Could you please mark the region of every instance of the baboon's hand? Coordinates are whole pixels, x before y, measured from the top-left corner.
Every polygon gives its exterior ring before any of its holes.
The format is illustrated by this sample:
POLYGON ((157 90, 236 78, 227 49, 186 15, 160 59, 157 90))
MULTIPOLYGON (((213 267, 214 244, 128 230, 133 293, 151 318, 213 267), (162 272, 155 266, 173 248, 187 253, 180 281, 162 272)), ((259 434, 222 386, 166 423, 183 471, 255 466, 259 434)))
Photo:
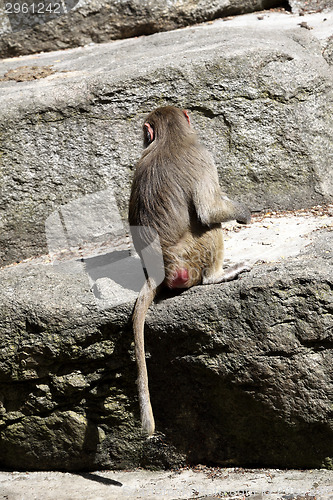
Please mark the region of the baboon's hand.
POLYGON ((237 203, 236 220, 238 223, 245 224, 249 224, 251 221, 251 213, 249 209, 245 206, 239 203, 237 203))

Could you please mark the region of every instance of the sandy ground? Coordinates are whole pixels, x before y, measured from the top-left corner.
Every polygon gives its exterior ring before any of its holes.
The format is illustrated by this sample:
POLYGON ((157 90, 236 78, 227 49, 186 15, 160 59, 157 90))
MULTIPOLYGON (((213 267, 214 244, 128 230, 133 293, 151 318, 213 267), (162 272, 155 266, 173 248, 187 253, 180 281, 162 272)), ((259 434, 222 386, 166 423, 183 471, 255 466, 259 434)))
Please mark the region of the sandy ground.
POLYGON ((248 498, 252 500, 266 499, 271 500, 328 500, 333 499, 333 471, 321 470, 298 471, 264 470, 255 470, 207 468, 200 466, 196 468, 170 472, 155 472, 139 470, 129 472, 121 471, 116 471, 70 474, 57 472, 35 472, 31 473, 5 472, 0 473, 0 499, 11 500, 108 500, 135 499, 181 499, 216 498, 244 500, 248 498))

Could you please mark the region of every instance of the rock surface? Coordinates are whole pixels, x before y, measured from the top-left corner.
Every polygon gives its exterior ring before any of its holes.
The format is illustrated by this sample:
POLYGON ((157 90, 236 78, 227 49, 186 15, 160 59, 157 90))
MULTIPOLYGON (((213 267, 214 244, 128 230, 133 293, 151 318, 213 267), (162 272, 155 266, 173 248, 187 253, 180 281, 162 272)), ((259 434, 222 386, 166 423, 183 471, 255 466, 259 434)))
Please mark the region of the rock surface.
POLYGON ((312 30, 302 29, 298 15, 274 14, 259 20, 253 16, 144 37, 66 51, 1 61, 0 66, 1 118, 0 125, 1 203, 0 262, 8 263, 46 252, 45 222, 56 209, 87 194, 110 188, 115 194, 121 215, 125 218, 132 170, 141 152, 141 129, 143 118, 154 107, 169 103, 189 109, 194 126, 216 159, 223 188, 232 196, 246 203, 255 211, 267 208, 293 209, 332 201, 333 184, 332 68, 329 64, 330 50, 322 57, 332 32, 333 16, 319 14, 301 18, 312 26, 312 30))
POLYGON ((0 479, 1 491, 6 500, 35 500, 39 498, 46 500, 83 500, 108 500, 137 499, 139 494, 140 499, 186 500, 223 498, 225 500, 239 500, 249 497, 255 500, 266 498, 270 500, 292 499, 303 500, 330 500, 332 491, 333 472, 325 470, 299 471, 285 471, 268 469, 264 470, 248 470, 233 468, 221 469, 199 466, 192 469, 188 469, 172 471, 149 471, 145 470, 129 471, 107 471, 91 473, 80 473, 76 474, 55 472, 14 473, 0 472, 0 479))
MULTIPOLYGON (((293 245, 288 258, 289 243, 280 231, 270 227, 270 222, 259 219, 252 229, 254 241, 258 230, 272 233, 270 254, 261 256, 268 263, 258 265, 241 279, 219 286, 195 287, 177 296, 167 296, 151 307, 146 324, 146 340, 151 393, 158 431, 156 438, 146 441, 140 434, 140 430, 130 316, 133 305, 133 290, 127 290, 121 304, 105 307, 93 293, 86 273, 74 268, 31 262, 1 270, 0 312, 0 466, 29 469, 51 469, 72 470, 104 468, 171 467, 187 462, 225 465, 296 467, 332 467, 333 432, 332 405, 333 294, 332 219, 329 214, 318 218, 317 225, 310 227, 309 219, 304 218, 303 242, 296 252, 293 245), (273 248, 285 241, 279 257, 273 248)), ((239 259, 243 256, 242 247, 249 248, 246 236, 236 243, 239 259)))
POLYGON ((289 3, 292 9, 292 12, 298 14, 310 13, 324 11, 332 11, 332 4, 331 0, 288 0, 289 3))
MULTIPOLYGON (((332 261, 332 207, 314 209, 313 216, 306 213, 260 216, 251 227, 227 226, 226 250, 229 263, 245 258, 258 264, 239 280, 219 286, 196 287, 177 296, 165 296, 152 306, 147 317, 146 340, 151 393, 158 431, 154 439, 146 440, 140 430, 130 315, 143 272, 129 250, 124 223, 132 170, 141 150, 140 128, 144 116, 154 107, 169 103, 187 108, 202 139, 215 156, 224 189, 257 211, 264 209, 294 209, 332 202, 333 182, 332 159, 332 13, 303 16, 262 13, 166 33, 58 52, 5 60, 0 63, 1 116, 0 121, 0 262, 9 263, 49 251, 51 255, 0 270, 0 467, 30 469, 92 470, 98 468, 169 467, 201 462, 227 465, 333 468, 332 371, 333 328, 332 261), (110 247, 105 234, 116 237, 110 247)), ((105 4, 90 4, 89 20, 98 20, 105 4)), ((49 23, 33 29, 48 38, 49 23)), ((143 2, 122 2, 122 6, 143 8, 143 2)), ((81 14, 87 3, 65 19, 81 14)), ((163 4, 146 2, 157 11, 163 4)), ((87 43, 79 34, 74 43, 87 43)), ((219 2, 210 4, 213 13, 219 2)))
POLYGON ((27 13, 21 9, 17 14, 14 7, 5 9, 0 7, 0 57, 8 57, 45 51, 44 52, 86 45, 90 43, 99 43, 111 40, 151 34, 157 32, 170 30, 211 20, 216 18, 245 13, 281 5, 281 0, 202 0, 194 2, 190 0, 170 0, 166 2, 161 0, 66 0, 61 4, 53 1, 50 13, 45 7, 39 15, 32 11, 32 5, 27 13))

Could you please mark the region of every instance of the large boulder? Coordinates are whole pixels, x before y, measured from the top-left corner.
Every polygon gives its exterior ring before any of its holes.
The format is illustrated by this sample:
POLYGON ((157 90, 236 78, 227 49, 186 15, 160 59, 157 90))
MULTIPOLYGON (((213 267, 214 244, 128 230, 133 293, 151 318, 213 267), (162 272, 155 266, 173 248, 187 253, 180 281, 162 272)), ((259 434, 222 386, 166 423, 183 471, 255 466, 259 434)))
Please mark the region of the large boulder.
POLYGON ((220 17, 246 13, 276 6, 280 4, 280 0, 202 0, 194 2, 190 0, 180 0, 169 2, 162 0, 66 0, 62 3, 50 2, 51 11, 46 8, 47 4, 41 9, 37 1, 28 9, 23 8, 29 4, 24 2, 20 9, 14 6, 14 2, 6 4, 6 8, 0 8, 0 57, 9 57, 43 51, 49 51, 86 45, 90 43, 97 43, 106 42, 111 40, 151 34, 157 32, 170 30, 211 20, 220 17), (39 9, 39 14, 33 11, 34 6, 39 9))
MULTIPOLYGON (((128 468, 140 466, 171 467, 185 462, 248 466, 305 467, 332 466, 333 425, 332 421, 333 277, 332 242, 332 218, 318 217, 319 225, 304 217, 289 226, 289 238, 284 235, 284 219, 260 221, 229 239, 226 244, 227 254, 231 259, 255 254, 250 242, 264 249, 256 258, 265 261, 239 280, 221 285, 195 287, 177 296, 168 296, 151 306, 146 323, 146 345, 151 394, 158 432, 154 439, 148 440, 141 436, 135 379, 136 375, 130 318, 135 295, 133 289, 125 287, 118 305, 111 301, 108 305, 93 290, 85 270, 68 262, 52 265, 45 262, 33 262, 5 268, 0 273, 0 467, 67 470, 103 468, 128 468)), ((115 290, 122 288, 111 283, 115 290)))
POLYGON ((46 252, 45 222, 52 213, 62 205, 88 194, 111 188, 115 194, 121 215, 126 219, 129 190, 133 168, 141 153, 141 128, 144 117, 153 108, 167 103, 188 108, 194 126, 216 160, 223 188, 232 196, 247 203, 254 212, 264 209, 293 209, 331 201, 333 189, 332 149, 333 128, 332 123, 332 69, 322 55, 325 34, 333 20, 314 16, 312 23, 316 28, 310 31, 299 26, 299 17, 290 16, 286 29, 277 29, 269 16, 263 20, 247 19, 245 25, 219 21, 214 24, 100 45, 0 62, 0 90, 2 94, 0 123, 1 213, 0 262, 9 263, 46 252))

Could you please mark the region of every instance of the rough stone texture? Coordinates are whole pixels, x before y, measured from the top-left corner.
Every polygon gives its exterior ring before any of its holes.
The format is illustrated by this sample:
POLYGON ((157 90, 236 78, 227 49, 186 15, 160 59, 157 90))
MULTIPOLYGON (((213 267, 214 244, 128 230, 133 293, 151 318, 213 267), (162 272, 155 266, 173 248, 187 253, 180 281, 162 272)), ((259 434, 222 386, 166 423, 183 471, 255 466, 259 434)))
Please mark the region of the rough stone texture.
POLYGON ((24 12, 6 14, 0 2, 0 57, 9 57, 43 51, 45 52, 96 43, 106 42, 111 40, 151 34, 157 32, 170 30, 211 20, 215 18, 245 13, 281 5, 281 0, 202 0, 198 1, 188 0, 118 0, 87 0, 77 1, 65 0, 65 4, 69 13, 65 15, 62 7, 56 8, 56 1, 51 13, 45 11, 38 15, 24 12))
POLYGON ((293 13, 299 14, 326 11, 331 11, 333 7, 331 0, 288 0, 293 13))
POLYGON ((333 36, 329 38, 323 52, 323 55, 327 61, 330 65, 333 65, 333 36))
POLYGON ((252 500, 261 500, 266 497, 270 500, 292 499, 299 500, 330 500, 332 495, 333 471, 325 470, 286 470, 268 469, 252 470, 240 468, 221 468, 199 465, 192 469, 188 467, 172 471, 151 471, 147 470, 123 471, 103 471, 79 473, 73 473, 53 471, 41 472, 0 472, 0 484, 2 494, 6 500, 34 500, 41 498, 45 500, 83 500, 132 500, 137 498, 139 491, 140 499, 153 500, 212 500, 216 498, 227 500, 243 500, 248 497, 252 500))
POLYGON ((0 64, 1 115, 0 120, 0 172, 1 178, 0 219, 0 261, 7 263, 46 252, 45 221, 58 206, 108 187, 114 190, 122 216, 126 217, 129 188, 133 167, 141 153, 141 129, 143 118, 154 106, 173 104, 187 108, 203 141, 216 159, 223 188, 232 196, 248 204, 253 211, 269 208, 293 209, 332 201, 333 188, 332 153, 332 69, 322 55, 323 38, 317 39, 322 29, 328 31, 333 22, 333 16, 324 21, 315 17, 318 27, 311 31, 299 27, 299 16, 291 17, 287 29, 273 29, 263 21, 255 20, 254 26, 236 27, 222 21, 209 25, 95 46, 4 61, 0 64), (51 69, 55 72, 48 76, 32 80, 26 66, 44 67, 46 74, 51 69), (12 80, 14 68, 20 80, 28 73, 28 82, 12 80))
POLYGON ((177 296, 169 296, 152 306, 147 317, 146 338, 151 394, 159 436, 148 441, 140 436, 130 315, 133 303, 131 290, 128 300, 113 308, 98 308, 85 274, 42 264, 23 264, 1 270, 0 310, 0 466, 29 469, 61 469, 128 468, 138 466, 170 467, 185 462, 227 465, 293 467, 332 467, 333 431, 332 397, 333 383, 332 353, 333 345, 333 282, 332 231, 323 229, 313 234, 313 240, 300 255, 274 263, 258 265, 240 280, 218 286, 195 287, 177 296))
MULTIPOLYGON (((145 454, 150 452, 151 445, 144 449, 137 422, 134 418, 137 414, 135 374, 129 324, 132 303, 104 314, 97 315, 96 307, 85 276, 58 273, 53 267, 32 266, 3 271, 5 289, 1 306, 0 336, 1 340, 1 387, 0 391, 1 409, 1 465, 17 468, 57 469, 68 470, 99 467, 126 468, 145 463, 145 454), (15 293, 21 281, 21 293, 15 293), (13 304, 13 292, 17 299, 13 304)), ((161 466, 171 465, 176 459, 168 460, 168 449, 163 455, 163 461, 159 462, 157 456, 160 445, 154 448, 155 459, 151 457, 148 461, 161 466)))

